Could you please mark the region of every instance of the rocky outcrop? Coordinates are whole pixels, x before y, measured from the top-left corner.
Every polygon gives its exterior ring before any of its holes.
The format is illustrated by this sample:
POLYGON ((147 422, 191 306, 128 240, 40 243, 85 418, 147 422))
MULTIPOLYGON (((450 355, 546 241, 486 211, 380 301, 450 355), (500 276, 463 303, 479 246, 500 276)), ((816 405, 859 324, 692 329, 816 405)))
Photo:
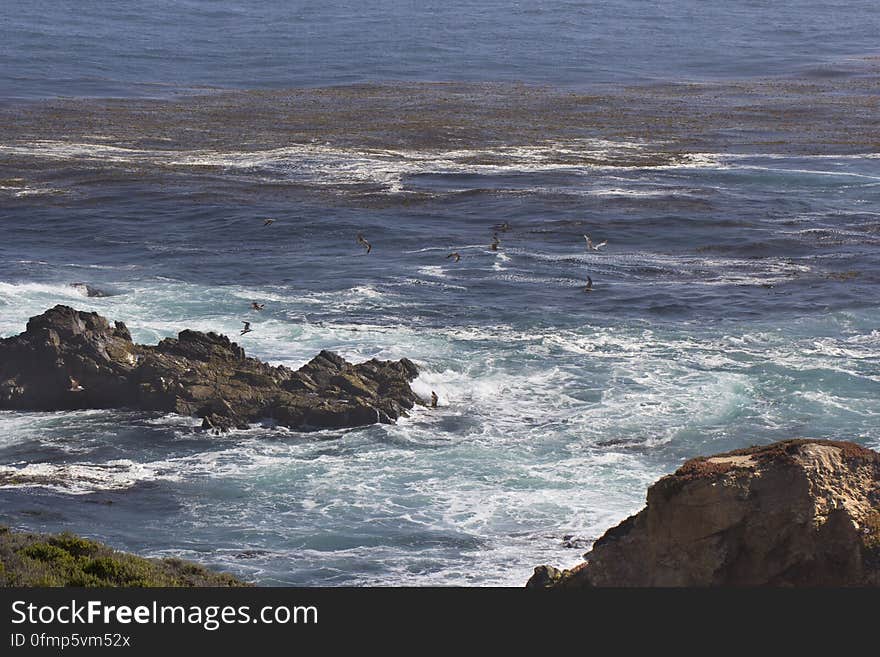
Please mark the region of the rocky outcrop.
POLYGON ((109 289, 100 288, 87 283, 79 282, 75 282, 70 284, 71 287, 84 296, 89 297, 105 297, 114 296, 119 293, 109 289))
POLYGON ((585 556, 586 562, 563 572, 547 565, 538 567, 526 586, 541 588, 618 587, 796 586, 880 586, 880 454, 848 442, 794 440, 693 459, 649 488, 646 508, 601 536, 585 556))
POLYGON ((246 428, 250 422, 267 419, 298 430, 353 427, 379 422, 392 423, 421 401, 408 384, 419 374, 415 365, 406 358, 396 362, 372 360, 354 366, 332 352, 324 351, 297 371, 281 366, 273 366, 246 356, 243 349, 223 335, 186 330, 153 346, 135 344, 123 322, 110 323, 98 314, 82 312, 60 305, 30 319, 23 334, 0 340, 0 410, 50 410, 120 408, 173 412, 201 417, 205 429, 246 428))

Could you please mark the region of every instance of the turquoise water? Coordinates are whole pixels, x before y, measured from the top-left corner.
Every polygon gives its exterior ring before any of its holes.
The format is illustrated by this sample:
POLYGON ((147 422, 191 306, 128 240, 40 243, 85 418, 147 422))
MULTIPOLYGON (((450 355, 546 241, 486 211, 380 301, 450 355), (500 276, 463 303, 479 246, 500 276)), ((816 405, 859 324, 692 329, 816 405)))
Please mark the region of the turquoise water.
POLYGON ((421 369, 416 391, 441 397, 438 410, 419 409, 396 425, 302 435, 264 425, 218 437, 203 435, 192 418, 126 412, 0 413, 0 470, 57 476, 63 485, 0 487, 0 522, 31 530, 72 530, 142 554, 192 558, 268 585, 523 584, 536 564, 574 565, 593 539, 643 505, 645 487, 692 456, 794 437, 846 439, 880 448, 880 296, 880 174, 871 119, 877 77, 869 58, 877 25, 875 5, 860 2, 802 3, 795 9, 768 3, 544 3, 540 5, 378 3, 373 8, 229 2, 152 4, 32 3, 0 26, 0 336, 16 335, 30 317, 59 302, 125 321, 137 341, 153 342, 187 328, 235 333, 246 318, 256 330, 239 340, 250 355, 296 367, 328 348, 352 360, 410 357, 421 369), (117 294, 86 299, 71 284, 84 281, 117 294), (490 250, 494 225, 505 222, 500 251, 490 250), (599 252, 587 250, 583 234, 609 243, 599 252), (354 241, 360 232, 375 246, 366 256, 354 241), (247 309, 253 299, 267 304, 258 317, 247 309))

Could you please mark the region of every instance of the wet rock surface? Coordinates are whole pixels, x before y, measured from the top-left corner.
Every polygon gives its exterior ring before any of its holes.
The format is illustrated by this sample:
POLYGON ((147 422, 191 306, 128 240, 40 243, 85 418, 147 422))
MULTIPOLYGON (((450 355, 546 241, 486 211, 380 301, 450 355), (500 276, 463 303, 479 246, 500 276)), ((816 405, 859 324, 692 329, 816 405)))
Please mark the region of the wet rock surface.
POLYGON ((186 330, 153 346, 135 344, 123 322, 111 323, 102 316, 59 305, 30 320, 23 334, 0 340, 0 410, 58 410, 120 408, 172 412, 203 418, 203 428, 219 431, 245 427, 264 418, 297 430, 356 427, 377 423, 392 423, 421 401, 409 386, 419 373, 412 361, 369 361, 354 365, 332 352, 324 351, 298 370, 268 364, 247 356, 242 348, 224 335, 186 330))
POLYGON ((91 284, 80 282, 75 282, 70 284, 71 287, 84 296, 92 298, 92 297, 96 297, 100 298, 114 296, 119 293, 109 288, 98 287, 91 284))

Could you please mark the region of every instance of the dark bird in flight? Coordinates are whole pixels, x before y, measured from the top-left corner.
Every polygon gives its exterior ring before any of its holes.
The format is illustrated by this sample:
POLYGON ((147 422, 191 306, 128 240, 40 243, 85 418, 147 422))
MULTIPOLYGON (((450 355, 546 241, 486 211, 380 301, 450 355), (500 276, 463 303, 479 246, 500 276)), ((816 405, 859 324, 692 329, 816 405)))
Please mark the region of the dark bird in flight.
POLYGON ((493 226, 493 230, 497 231, 506 232, 510 230, 510 226, 508 222, 502 222, 504 223, 496 224, 493 226))
POLYGON ((266 304, 259 303, 255 301, 251 303, 251 306, 252 310, 259 311, 263 310, 265 305, 266 304))
POLYGON ((274 223, 275 221, 274 219, 268 218, 264 220, 264 227, 268 226, 274 223))
POLYGON ((84 390, 84 389, 77 380, 72 377, 68 377, 69 379, 69 391, 74 392, 80 392, 84 390))
POLYGON ((357 243, 366 248, 366 253, 369 254, 372 248, 371 244, 366 240, 363 234, 357 234, 357 243))
POLYGON ((244 328, 241 330, 240 335, 244 335, 245 334, 253 331, 254 330, 250 328, 250 322, 244 321, 243 320, 244 328))
POLYGON ((436 408, 438 404, 439 399, 437 394, 435 393, 437 392, 432 391, 431 394, 431 406, 432 408, 436 408))
POLYGON ((459 253, 457 252, 452 252, 445 257, 448 258, 446 259, 453 258, 455 262, 456 262, 460 261, 461 257, 459 253))
POLYGON ((497 233, 493 233, 493 240, 491 245, 490 246, 491 250, 496 251, 497 251, 500 244, 500 240, 497 233))
POLYGON ((593 290, 593 282, 590 276, 587 276, 587 283, 583 290, 586 292, 592 292, 593 290))

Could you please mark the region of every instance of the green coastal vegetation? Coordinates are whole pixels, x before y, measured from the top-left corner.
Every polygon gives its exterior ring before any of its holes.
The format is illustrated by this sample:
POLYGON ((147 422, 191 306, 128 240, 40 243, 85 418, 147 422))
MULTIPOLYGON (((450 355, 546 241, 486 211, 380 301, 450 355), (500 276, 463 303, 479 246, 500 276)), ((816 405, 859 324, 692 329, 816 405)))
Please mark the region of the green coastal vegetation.
POLYGON ((7 527, 0 526, 0 586, 11 587, 191 587, 206 586, 223 587, 248 585, 228 574, 214 572, 196 564, 175 558, 149 559, 117 551, 103 544, 68 533, 50 535, 14 531, 7 527))

